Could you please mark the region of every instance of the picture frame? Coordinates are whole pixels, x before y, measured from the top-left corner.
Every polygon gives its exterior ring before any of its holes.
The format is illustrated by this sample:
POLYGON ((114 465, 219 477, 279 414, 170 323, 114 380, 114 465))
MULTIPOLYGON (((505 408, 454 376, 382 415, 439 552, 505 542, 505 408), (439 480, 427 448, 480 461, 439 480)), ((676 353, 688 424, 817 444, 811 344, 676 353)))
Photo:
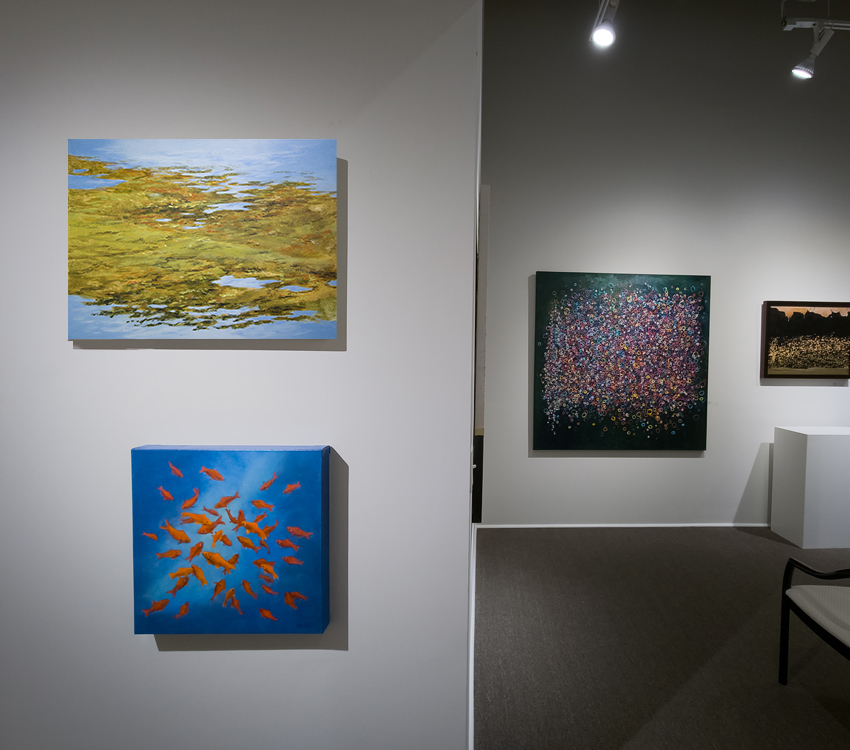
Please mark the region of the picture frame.
POLYGON ((337 339, 337 141, 329 139, 68 139, 68 340, 290 340, 337 339))
POLYGON ((702 451, 707 448, 708 358, 711 276, 537 272, 536 285, 533 382, 532 450, 655 450, 702 451))
POLYGON ((329 624, 329 446, 215 446, 147 445, 131 449, 132 480, 134 593, 133 594, 134 634, 322 634, 329 624))
POLYGON ((850 379, 850 302, 800 301, 771 301, 763 301, 762 312, 761 364, 761 377, 765 379, 850 379))

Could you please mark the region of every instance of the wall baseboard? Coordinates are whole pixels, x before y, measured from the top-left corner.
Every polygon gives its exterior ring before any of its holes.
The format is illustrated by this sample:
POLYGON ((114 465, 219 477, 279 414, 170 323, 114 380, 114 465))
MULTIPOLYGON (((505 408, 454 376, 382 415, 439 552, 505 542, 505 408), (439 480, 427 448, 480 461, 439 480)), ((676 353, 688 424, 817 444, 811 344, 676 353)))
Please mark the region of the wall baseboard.
POLYGON ((741 523, 720 522, 716 523, 662 523, 652 524, 648 523, 636 524, 615 523, 609 524, 486 524, 482 523, 474 524, 478 529, 499 528, 669 528, 715 527, 730 528, 769 528, 769 523, 741 523))

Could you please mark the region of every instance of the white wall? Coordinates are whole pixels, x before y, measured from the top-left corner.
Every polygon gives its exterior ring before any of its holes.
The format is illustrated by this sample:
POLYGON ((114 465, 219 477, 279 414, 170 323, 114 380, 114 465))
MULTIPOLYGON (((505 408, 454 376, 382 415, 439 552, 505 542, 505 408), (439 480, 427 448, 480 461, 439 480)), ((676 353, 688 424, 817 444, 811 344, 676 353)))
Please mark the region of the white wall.
POLYGON ((760 307, 763 299, 850 300, 850 33, 838 32, 818 60, 815 78, 805 83, 791 79, 790 69, 808 53, 812 32, 781 32, 778 3, 623 1, 617 15, 617 44, 601 55, 587 42, 595 9, 591 4, 488 0, 485 14, 482 181, 490 187, 483 523, 630 524, 767 523, 770 448, 774 425, 850 425, 848 381, 759 383, 760 307), (702 454, 532 452, 530 440, 533 276, 538 271, 711 275, 712 290, 707 451, 702 454))
POLYGON ((463 748, 466 742, 469 507, 473 292, 481 5, 477 0, 314 2, 55 2, 18 4, 5 10, 0 39, 0 206, 4 289, 0 298, 2 485, 0 632, 0 745, 9 750, 195 748, 463 748), (300 351, 287 349, 76 347, 66 340, 67 242, 65 151, 68 137, 159 137, 336 138, 347 175, 347 340, 342 351, 300 351), (342 458, 332 502, 332 624, 323 637, 168 639, 133 635, 130 448, 145 444, 331 444, 342 458))

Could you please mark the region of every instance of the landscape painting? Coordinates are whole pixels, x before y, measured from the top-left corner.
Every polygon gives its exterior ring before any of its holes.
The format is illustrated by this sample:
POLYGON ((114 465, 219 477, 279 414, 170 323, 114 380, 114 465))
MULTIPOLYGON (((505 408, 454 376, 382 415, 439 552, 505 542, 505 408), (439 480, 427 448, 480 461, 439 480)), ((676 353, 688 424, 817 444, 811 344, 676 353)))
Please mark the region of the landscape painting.
POLYGON ((337 223, 336 140, 134 140, 68 140, 68 339, 335 339, 337 316, 337 223))
POLYGON ((706 450, 710 295, 710 276, 537 272, 536 277, 532 445, 534 450, 706 450))
POLYGON ((767 301, 763 303, 762 352, 762 378, 822 378, 845 379, 850 377, 850 302, 813 302, 767 301))
POLYGON ((326 446, 291 447, 173 446, 149 445, 131 450, 133 513, 134 614, 135 634, 188 634, 323 633, 329 622, 328 484, 330 447, 326 446))

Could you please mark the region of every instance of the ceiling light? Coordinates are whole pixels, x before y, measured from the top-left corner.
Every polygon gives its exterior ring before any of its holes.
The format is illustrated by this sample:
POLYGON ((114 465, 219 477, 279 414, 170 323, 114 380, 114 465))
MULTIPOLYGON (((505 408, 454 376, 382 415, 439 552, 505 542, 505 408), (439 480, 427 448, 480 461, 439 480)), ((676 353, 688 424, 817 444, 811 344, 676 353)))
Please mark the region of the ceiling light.
POLYGON ((619 0, 600 0, 599 8, 596 19, 594 23, 591 39, 596 46, 603 48, 608 47, 615 41, 616 35, 613 24, 613 20, 619 4, 619 0))
POLYGON ((613 25, 610 21, 604 20, 593 30, 591 38, 594 44, 599 47, 607 47, 614 43, 616 37, 613 25))
POLYGON ((828 1, 825 8, 812 7, 816 0, 805 0, 809 10, 820 11, 810 15, 807 13, 799 15, 795 13, 786 14, 786 6, 798 6, 802 9, 802 0, 782 0, 781 6, 782 24, 783 29, 787 31, 795 29, 812 29, 814 36, 814 43, 807 58, 792 70, 793 75, 800 79, 809 79, 813 77, 815 59, 822 51, 833 35, 835 30, 850 30, 850 19, 843 19, 833 16, 831 5, 828 1))
POLYGON ((792 74, 799 79, 809 79, 813 77, 814 70, 814 66, 816 55, 810 53, 807 58, 796 66, 792 71, 792 74))

